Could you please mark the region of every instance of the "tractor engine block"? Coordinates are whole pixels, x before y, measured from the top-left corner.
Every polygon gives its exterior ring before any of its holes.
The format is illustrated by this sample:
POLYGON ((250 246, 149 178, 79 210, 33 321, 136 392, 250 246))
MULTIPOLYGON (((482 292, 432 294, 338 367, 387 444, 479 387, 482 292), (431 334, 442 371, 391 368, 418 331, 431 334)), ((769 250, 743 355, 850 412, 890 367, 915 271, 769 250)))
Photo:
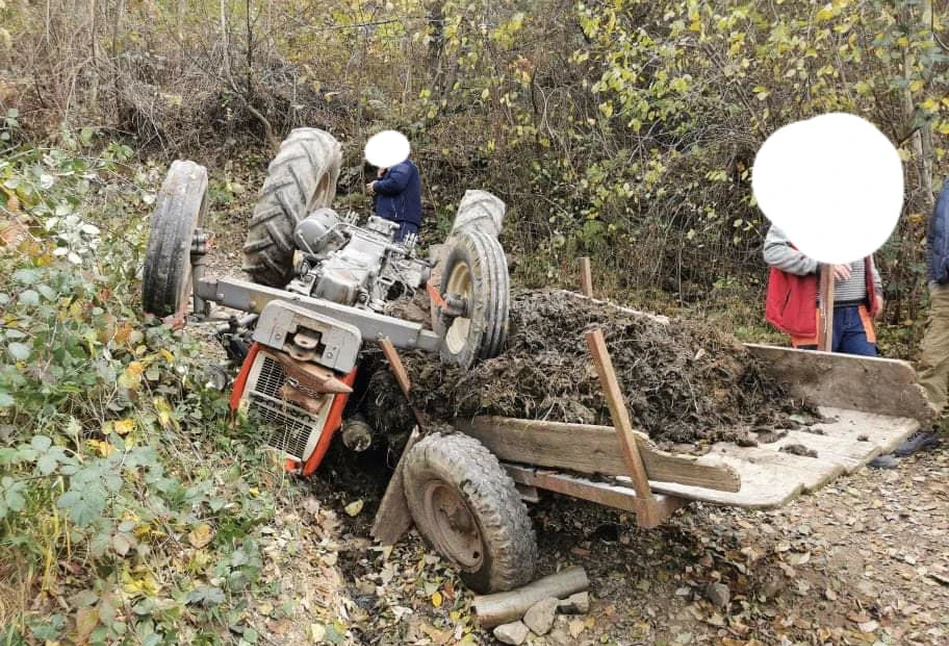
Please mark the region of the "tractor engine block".
POLYGON ((382 313, 387 302, 406 294, 410 295, 425 285, 431 273, 431 264, 415 255, 416 237, 410 236, 398 243, 393 240, 399 224, 371 215, 365 227, 357 226, 354 212, 342 217, 330 208, 318 208, 297 225, 293 238, 303 258, 296 264, 294 278, 287 287, 289 291, 382 313))

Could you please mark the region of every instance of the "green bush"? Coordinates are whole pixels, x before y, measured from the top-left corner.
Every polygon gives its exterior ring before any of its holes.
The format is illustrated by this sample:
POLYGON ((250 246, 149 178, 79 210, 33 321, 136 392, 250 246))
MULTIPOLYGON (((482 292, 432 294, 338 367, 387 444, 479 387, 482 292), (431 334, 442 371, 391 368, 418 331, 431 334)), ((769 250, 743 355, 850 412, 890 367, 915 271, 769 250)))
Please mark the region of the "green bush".
POLYGON ((159 174, 147 166, 135 173, 123 164, 133 151, 113 144, 94 157, 67 150, 16 150, 0 160, 0 205, 22 240, 0 249, 0 434, 0 580, 38 602, 28 607, 0 606, 0 623, 6 643, 68 642, 156 644, 253 642, 256 634, 243 624, 240 599, 260 578, 261 562, 254 529, 273 515, 273 494, 253 484, 262 459, 245 428, 230 428, 224 397, 201 387, 201 344, 183 332, 137 313, 139 264, 147 233, 147 212, 159 174))

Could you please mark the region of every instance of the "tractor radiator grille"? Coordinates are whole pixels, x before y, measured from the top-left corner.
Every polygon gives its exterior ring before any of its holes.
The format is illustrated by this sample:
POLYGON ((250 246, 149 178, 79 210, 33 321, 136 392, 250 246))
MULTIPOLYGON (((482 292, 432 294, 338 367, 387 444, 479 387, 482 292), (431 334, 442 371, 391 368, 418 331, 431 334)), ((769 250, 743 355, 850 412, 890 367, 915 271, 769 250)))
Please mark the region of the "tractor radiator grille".
POLYGON ((257 360, 262 361, 256 383, 249 383, 245 396, 249 401, 249 411, 259 422, 272 430, 268 445, 298 459, 305 460, 308 456, 308 444, 312 448, 314 436, 321 432, 323 421, 320 417, 281 399, 280 390, 286 381, 286 374, 282 366, 270 356, 263 355, 257 360))

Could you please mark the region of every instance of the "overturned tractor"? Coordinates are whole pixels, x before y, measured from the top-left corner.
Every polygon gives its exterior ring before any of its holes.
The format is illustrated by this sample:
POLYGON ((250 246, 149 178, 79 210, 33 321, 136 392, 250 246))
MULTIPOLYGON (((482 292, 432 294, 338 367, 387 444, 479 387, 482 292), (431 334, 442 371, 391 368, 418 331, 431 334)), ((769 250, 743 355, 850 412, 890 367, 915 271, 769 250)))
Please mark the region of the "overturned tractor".
MULTIPOLYGON (((158 195, 152 218, 143 279, 143 306, 148 313, 181 322, 191 319, 210 320, 213 304, 244 312, 220 326, 219 335, 230 357, 241 365, 231 396, 231 408, 257 420, 269 446, 285 454, 289 470, 305 476, 316 472, 338 430, 359 446, 365 421, 342 419, 365 345, 387 340, 396 348, 426 350, 440 361, 465 368, 501 352, 507 335, 510 294, 506 256, 498 240, 504 213, 504 202, 484 191, 469 191, 462 201, 448 240, 423 258, 414 236, 395 242, 396 224, 371 215, 361 226, 355 213, 338 214, 332 207, 341 160, 340 144, 327 132, 307 128, 292 131, 273 160, 252 217, 244 250, 244 270, 253 282, 206 275, 206 260, 213 237, 206 227, 208 180, 206 168, 188 160, 173 162, 158 195), (389 303, 425 290, 431 298, 431 326, 387 315, 389 303)), ((526 510, 512 481, 491 453, 464 435, 435 433, 408 450, 404 485, 414 520, 427 539, 463 572, 464 578, 478 591, 508 589, 527 582, 533 574, 536 548, 526 510), (465 485, 473 481, 486 483, 486 489, 465 485)))

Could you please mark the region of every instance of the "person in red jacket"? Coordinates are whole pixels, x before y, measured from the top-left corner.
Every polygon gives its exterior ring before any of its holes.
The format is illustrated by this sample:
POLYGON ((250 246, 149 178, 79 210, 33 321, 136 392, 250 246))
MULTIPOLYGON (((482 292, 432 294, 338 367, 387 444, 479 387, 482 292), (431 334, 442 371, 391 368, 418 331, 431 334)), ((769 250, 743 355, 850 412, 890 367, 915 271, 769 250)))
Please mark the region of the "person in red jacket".
MULTIPOLYGON (((771 266, 766 305, 766 317, 768 321, 791 336, 791 343, 796 349, 817 350, 818 301, 819 271, 823 269, 818 262, 796 249, 781 230, 772 226, 767 234, 764 250, 764 259, 771 266)), ((832 352, 877 357, 878 353, 872 320, 878 316, 883 307, 882 284, 871 256, 848 264, 828 266, 835 278, 832 352)), ((922 430, 915 433, 890 454, 877 457, 868 464, 875 468, 895 468, 899 463, 898 457, 905 457, 932 444, 932 430, 922 430)))
MULTIPOLYGON (((801 349, 817 349, 819 271, 824 269, 818 262, 797 250, 779 228, 772 226, 767 233, 764 249, 764 259, 771 268, 766 305, 766 317, 769 322, 790 335, 792 346, 801 349)), ((835 278, 832 351, 865 356, 878 356, 873 321, 883 309, 882 284, 872 256, 847 264, 832 265, 827 268, 833 272, 835 278)))

